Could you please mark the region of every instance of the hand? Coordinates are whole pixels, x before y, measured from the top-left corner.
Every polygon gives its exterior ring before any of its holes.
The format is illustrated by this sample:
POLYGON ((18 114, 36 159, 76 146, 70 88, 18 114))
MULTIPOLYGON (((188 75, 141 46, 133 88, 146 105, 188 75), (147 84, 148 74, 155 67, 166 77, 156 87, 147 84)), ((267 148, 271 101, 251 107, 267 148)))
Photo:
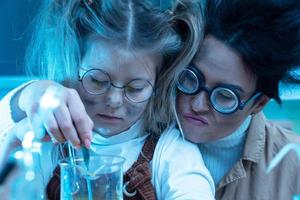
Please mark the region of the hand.
POLYGON ((91 143, 93 123, 87 113, 78 93, 75 89, 65 87, 62 85, 53 81, 44 81, 36 81, 25 87, 22 91, 19 98, 19 107, 26 113, 29 123, 33 130, 38 129, 41 127, 45 129, 49 136, 57 142, 62 143, 66 141, 70 141, 74 147, 79 148, 82 144, 89 148, 91 143), (60 93, 55 97, 59 99, 59 104, 56 108, 49 110, 45 116, 40 116, 44 108, 40 104, 41 99, 50 86, 55 88, 60 93))

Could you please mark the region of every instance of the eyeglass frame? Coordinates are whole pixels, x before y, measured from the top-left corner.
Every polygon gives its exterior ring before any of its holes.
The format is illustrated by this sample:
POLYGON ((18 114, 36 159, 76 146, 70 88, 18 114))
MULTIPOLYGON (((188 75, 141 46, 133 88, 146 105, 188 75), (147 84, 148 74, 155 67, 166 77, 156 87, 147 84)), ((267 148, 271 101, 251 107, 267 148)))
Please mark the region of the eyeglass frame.
POLYGON ((179 74, 176 81, 176 86, 179 91, 184 94, 189 95, 196 95, 200 93, 201 91, 205 91, 208 95, 210 104, 217 112, 227 115, 235 113, 238 110, 243 110, 248 103, 257 98, 261 96, 262 93, 257 90, 256 89, 253 93, 247 100, 243 101, 241 100, 240 95, 237 91, 235 91, 237 90, 229 85, 224 84, 220 84, 212 88, 205 86, 204 80, 202 85, 200 85, 200 79, 205 80, 203 76, 199 69, 193 66, 194 65, 190 65, 187 67, 181 72, 179 74), (212 100, 212 92, 219 88, 223 88, 228 90, 233 93, 236 97, 238 102, 236 108, 229 112, 223 112, 217 109, 212 100), (182 87, 180 87, 179 79, 180 75, 186 70, 190 70, 194 75, 197 79, 198 85, 197 89, 193 92, 189 93, 185 91, 182 90, 182 87), (201 79, 199 78, 202 77, 201 79))
POLYGON ((79 73, 78 77, 78 81, 81 82, 82 86, 87 93, 94 95, 101 95, 107 92, 111 87, 112 86, 115 88, 122 89, 123 94, 129 102, 136 103, 142 103, 147 101, 155 94, 155 90, 153 84, 149 81, 147 80, 142 80, 147 82, 148 82, 152 89, 152 94, 146 99, 142 101, 132 101, 126 94, 125 88, 133 81, 137 80, 141 80, 143 79, 133 79, 128 82, 124 85, 122 86, 118 86, 114 85, 112 81, 110 75, 109 77, 109 73, 104 70, 97 68, 92 68, 87 70, 83 68, 80 68, 80 70, 84 71, 81 76, 81 73, 79 73), (104 92, 102 93, 94 93, 86 89, 82 81, 86 74, 93 70, 97 70, 100 71, 106 75, 109 79, 110 84, 109 87, 105 88, 104 92))

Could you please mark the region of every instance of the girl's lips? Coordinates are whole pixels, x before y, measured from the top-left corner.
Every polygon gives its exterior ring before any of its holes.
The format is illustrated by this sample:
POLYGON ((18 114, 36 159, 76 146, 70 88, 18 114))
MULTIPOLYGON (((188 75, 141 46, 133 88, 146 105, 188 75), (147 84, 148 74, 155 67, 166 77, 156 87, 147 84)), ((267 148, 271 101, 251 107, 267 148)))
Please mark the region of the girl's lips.
POLYGON ((208 124, 208 120, 202 117, 194 115, 189 113, 185 113, 184 115, 183 113, 183 117, 189 122, 197 126, 209 125, 208 124))
POLYGON ((102 114, 98 114, 98 115, 101 119, 102 120, 109 123, 117 123, 121 121, 122 119, 122 118, 115 116, 102 114))

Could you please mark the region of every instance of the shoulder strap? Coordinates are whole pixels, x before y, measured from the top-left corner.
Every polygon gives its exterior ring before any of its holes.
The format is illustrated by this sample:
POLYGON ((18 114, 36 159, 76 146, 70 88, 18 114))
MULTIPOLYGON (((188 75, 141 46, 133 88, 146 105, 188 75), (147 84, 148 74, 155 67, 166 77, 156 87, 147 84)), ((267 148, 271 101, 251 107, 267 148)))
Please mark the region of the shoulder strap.
POLYGON ((125 183, 123 188, 124 198, 126 200, 156 200, 155 190, 151 182, 151 172, 150 161, 152 160, 156 144, 157 144, 158 138, 156 135, 152 134, 147 137, 147 138, 137 160, 125 174, 124 177, 124 181, 125 183))
POLYGON ((60 168, 58 165, 53 172, 53 175, 48 183, 46 187, 46 191, 47 199, 50 200, 59 200, 60 198, 60 168))

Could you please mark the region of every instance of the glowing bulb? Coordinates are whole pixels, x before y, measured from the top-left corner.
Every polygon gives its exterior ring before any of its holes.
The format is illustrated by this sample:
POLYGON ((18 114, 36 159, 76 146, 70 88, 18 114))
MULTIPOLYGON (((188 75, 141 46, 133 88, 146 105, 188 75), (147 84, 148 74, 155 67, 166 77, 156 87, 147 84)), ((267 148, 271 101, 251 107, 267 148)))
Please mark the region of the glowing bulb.
POLYGON ((35 174, 33 170, 32 172, 31 170, 27 172, 26 171, 25 178, 27 181, 31 181, 35 178, 35 174))
POLYGON ((34 132, 32 131, 28 131, 24 136, 22 143, 22 146, 25 148, 31 148, 32 146, 32 142, 35 136, 34 132))
POLYGON ((19 159, 22 159, 24 156, 24 152, 22 151, 17 151, 17 153, 16 151, 14 155, 15 159, 21 160, 19 159))
POLYGON ((27 166, 32 166, 33 164, 33 158, 31 153, 27 152, 25 152, 24 157, 24 164, 27 166))
POLYGON ((38 142, 33 142, 32 145, 32 150, 30 151, 35 152, 42 154, 41 153, 41 149, 42 143, 38 142))
POLYGON ((28 131, 24 136, 24 140, 32 141, 34 139, 35 135, 36 134, 32 131, 28 131))

